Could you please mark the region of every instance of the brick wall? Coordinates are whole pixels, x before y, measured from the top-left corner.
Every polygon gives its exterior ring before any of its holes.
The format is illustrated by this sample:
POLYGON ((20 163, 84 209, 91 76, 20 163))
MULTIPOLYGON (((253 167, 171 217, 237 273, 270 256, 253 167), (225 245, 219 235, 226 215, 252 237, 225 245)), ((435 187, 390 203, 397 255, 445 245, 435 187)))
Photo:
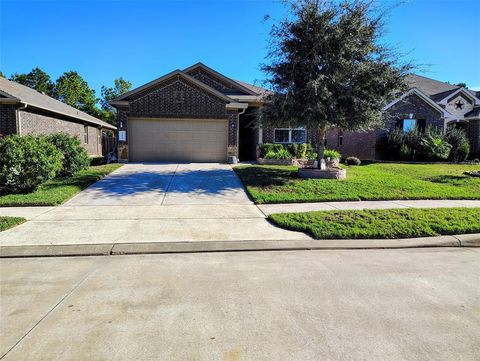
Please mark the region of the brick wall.
MULTIPOLYGON (((229 155, 237 155, 237 147, 238 111, 227 111, 225 106, 226 102, 211 94, 196 85, 185 80, 179 76, 177 76, 139 94, 135 94, 129 101, 129 106, 123 107, 119 107, 117 113, 117 126, 119 131, 128 131, 128 117, 142 117, 178 119, 223 119, 228 120, 229 124, 228 151, 229 155)), ((128 137, 127 140, 118 142, 119 159, 128 160, 128 137)))
POLYGON ((0 104, 0 136, 3 136, 17 133, 17 127, 16 110, 17 106, 12 104, 0 104))
POLYGON ((389 130, 394 129, 395 126, 398 119, 405 119, 409 118, 409 114, 413 114, 412 119, 426 119, 426 126, 431 126, 441 128, 443 128, 444 124, 442 117, 442 113, 438 110, 435 109, 416 94, 412 94, 400 101, 388 109, 385 128, 389 130))
POLYGON ((201 69, 196 69, 189 72, 189 75, 216 90, 226 94, 235 93, 239 92, 236 87, 213 76, 206 72, 201 69))
POLYGON ((360 159, 371 160, 375 159, 376 155, 375 147, 376 148, 377 131, 357 132, 349 132, 336 129, 327 130, 326 141, 326 147, 330 149, 334 149, 340 152, 343 158, 354 156, 360 159), (340 137, 342 138, 340 143, 340 137))
POLYGON ((82 146, 87 150, 89 155, 102 155, 101 144, 101 140, 98 136, 98 132, 97 128, 88 125, 88 144, 85 144, 83 136, 84 132, 84 125, 79 123, 58 118, 43 113, 35 112, 35 113, 27 109, 19 112, 19 117, 21 124, 21 135, 48 135, 63 132, 80 138, 82 146))
POLYGON ((469 139, 471 148, 470 150, 470 154, 469 158, 475 159, 476 158, 480 158, 480 120, 470 120, 467 129, 467 135, 469 139))

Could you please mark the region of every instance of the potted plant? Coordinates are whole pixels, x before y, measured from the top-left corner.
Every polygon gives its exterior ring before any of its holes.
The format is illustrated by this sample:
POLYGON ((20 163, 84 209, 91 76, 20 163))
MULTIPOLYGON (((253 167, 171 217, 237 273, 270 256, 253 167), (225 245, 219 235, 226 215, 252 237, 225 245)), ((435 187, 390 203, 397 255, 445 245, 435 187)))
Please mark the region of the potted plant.
POLYGON ((323 153, 323 158, 325 159, 327 168, 338 168, 341 156, 341 155, 338 151, 331 149, 325 149, 323 153))

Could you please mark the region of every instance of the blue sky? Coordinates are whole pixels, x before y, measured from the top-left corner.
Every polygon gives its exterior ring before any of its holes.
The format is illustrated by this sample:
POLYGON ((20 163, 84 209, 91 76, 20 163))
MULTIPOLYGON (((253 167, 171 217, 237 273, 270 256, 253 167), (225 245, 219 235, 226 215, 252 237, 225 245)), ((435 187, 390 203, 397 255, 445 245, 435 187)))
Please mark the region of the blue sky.
MULTIPOLYGON (((55 79, 66 70, 77 70, 99 94, 101 85, 112 85, 114 79, 121 76, 131 81, 134 86, 139 86, 177 68, 183 68, 200 61, 232 78, 253 82, 263 78, 259 65, 264 60, 270 23, 262 21, 266 13, 278 19, 283 13, 284 7, 277 2, 264 0, 252 1, 89 1, 42 1, 0 0, 0 70, 8 76, 15 72, 27 72, 38 65, 55 79)), ((469 87, 480 89, 480 0, 410 0, 394 10, 387 24, 386 42, 396 45, 406 56, 420 64, 429 64, 423 75, 453 83, 466 82, 469 87)))

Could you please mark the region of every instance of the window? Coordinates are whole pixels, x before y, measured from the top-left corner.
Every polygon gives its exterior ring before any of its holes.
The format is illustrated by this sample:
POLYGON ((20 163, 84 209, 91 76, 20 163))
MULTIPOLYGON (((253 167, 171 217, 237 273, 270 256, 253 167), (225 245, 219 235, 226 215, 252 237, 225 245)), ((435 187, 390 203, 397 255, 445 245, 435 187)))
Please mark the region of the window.
POLYGON ((301 128, 294 128, 296 129, 288 128, 274 128, 274 143, 306 143, 306 133, 305 129, 301 128))
POLYGON ((84 128, 83 133, 84 143, 87 144, 88 144, 89 139, 88 138, 88 126, 85 125, 84 128))
POLYGON ((405 132, 416 129, 420 132, 425 132, 426 128, 426 120, 424 119, 412 119, 408 118, 410 119, 401 119, 397 121, 397 126, 405 132))
POLYGON ((402 128, 404 132, 408 132, 408 131, 416 129, 417 125, 417 120, 415 119, 403 119, 403 124, 402 128))
POLYGON ((339 135, 338 138, 338 144, 339 146, 343 145, 343 135, 339 135))

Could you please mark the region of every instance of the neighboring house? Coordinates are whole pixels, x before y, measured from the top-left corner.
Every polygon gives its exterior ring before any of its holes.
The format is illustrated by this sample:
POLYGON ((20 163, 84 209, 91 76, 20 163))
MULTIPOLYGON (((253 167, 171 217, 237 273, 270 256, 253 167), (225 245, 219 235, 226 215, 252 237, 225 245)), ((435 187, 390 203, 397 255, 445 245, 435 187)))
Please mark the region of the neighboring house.
MULTIPOLYGON (((180 161, 203 162, 225 162, 229 156, 237 156, 240 161, 256 160, 257 146, 261 143, 310 143, 315 146, 317 142, 317 133, 315 129, 281 127, 269 128, 259 126, 254 113, 262 106, 269 91, 263 88, 229 78, 200 63, 182 70, 177 70, 133 90, 109 102, 117 109, 118 145, 119 160, 124 161, 180 161)), ((444 128, 452 122, 466 125, 474 147, 479 145, 478 99, 476 93, 447 84, 415 76, 411 80, 417 79, 417 87, 387 106, 390 112, 396 114, 387 127, 392 128, 396 125, 404 127, 435 125, 444 128), (463 105, 463 113, 450 108, 459 100, 463 105), (431 95, 443 93, 445 99, 432 99, 431 95)), ((337 148, 345 155, 355 155, 363 159, 376 159, 375 146, 384 129, 363 133, 341 132, 337 130, 330 130, 326 139, 327 147, 337 148)))
POLYGON ((102 132, 116 132, 116 127, 111 125, 44 94, 40 93, 35 90, 15 82, 0 77, 0 137, 12 134, 27 135, 45 135, 62 132, 79 137, 83 146, 87 151, 89 155, 102 155, 102 132))
POLYGON ((356 156, 362 159, 377 159, 381 156, 376 150, 376 143, 386 132, 397 127, 406 131, 413 128, 423 130, 429 126, 435 127, 445 131, 452 126, 460 127, 465 130, 470 143, 470 157, 480 157, 480 93, 450 84, 416 75, 410 75, 407 79, 410 89, 385 107, 386 117, 385 125, 382 129, 366 132, 350 132, 334 129, 329 131, 326 138, 326 147, 339 150, 343 156, 356 156))

